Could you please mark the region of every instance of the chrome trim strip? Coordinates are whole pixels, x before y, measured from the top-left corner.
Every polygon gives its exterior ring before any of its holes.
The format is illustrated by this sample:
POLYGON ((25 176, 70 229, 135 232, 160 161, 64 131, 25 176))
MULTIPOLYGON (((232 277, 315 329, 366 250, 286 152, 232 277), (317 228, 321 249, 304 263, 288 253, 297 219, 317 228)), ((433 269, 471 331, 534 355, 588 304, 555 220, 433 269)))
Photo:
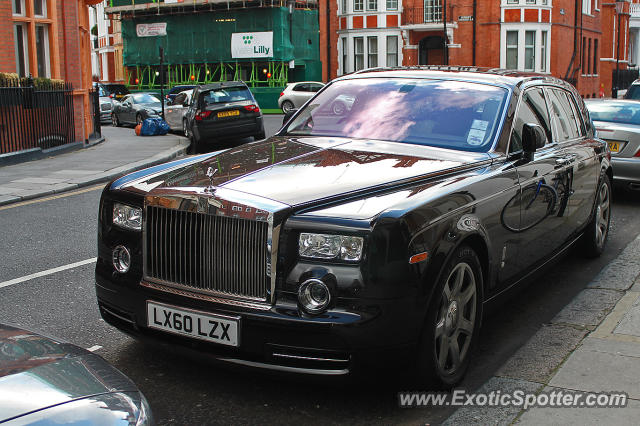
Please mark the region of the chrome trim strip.
POLYGON ((227 305, 265 311, 271 310, 271 305, 269 304, 233 299, 221 297, 217 297, 183 290, 176 288, 141 280, 140 285, 144 286, 151 289, 175 294, 181 296, 227 305))
POLYGON ((218 360, 250 367, 266 369, 277 371, 295 373, 315 375, 336 376, 349 374, 350 370, 346 369, 335 370, 294 367, 251 361, 242 360, 233 358, 217 358, 218 360))
POLYGON ((323 361, 332 362, 349 362, 349 359, 341 359, 321 358, 311 357, 286 354, 276 353, 272 353, 272 356, 292 359, 312 361, 320 361, 325 362, 323 361))

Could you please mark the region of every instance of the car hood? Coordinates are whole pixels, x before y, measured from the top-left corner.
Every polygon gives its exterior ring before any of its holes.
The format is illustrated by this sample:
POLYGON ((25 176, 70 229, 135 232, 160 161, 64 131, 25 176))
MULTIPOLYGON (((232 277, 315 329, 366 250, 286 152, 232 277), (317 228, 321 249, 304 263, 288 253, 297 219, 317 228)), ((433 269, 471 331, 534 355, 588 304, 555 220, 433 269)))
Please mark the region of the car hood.
POLYGON ((305 205, 349 194, 366 193, 405 183, 467 169, 477 163, 489 161, 491 157, 485 153, 471 153, 391 142, 311 137, 307 138, 273 137, 265 141, 246 144, 236 148, 167 165, 165 170, 152 169, 146 174, 138 172, 115 181, 111 187, 146 193, 160 193, 169 189, 187 191, 191 189, 208 187, 211 183, 216 187, 254 195, 269 199, 291 206, 305 205), (206 174, 210 167, 214 173, 211 181, 206 174))
POLYGON ((77 346, 4 324, 0 324, 0 422, 11 418, 90 396, 116 392, 138 392, 137 388, 127 377, 111 366, 99 356, 77 346))

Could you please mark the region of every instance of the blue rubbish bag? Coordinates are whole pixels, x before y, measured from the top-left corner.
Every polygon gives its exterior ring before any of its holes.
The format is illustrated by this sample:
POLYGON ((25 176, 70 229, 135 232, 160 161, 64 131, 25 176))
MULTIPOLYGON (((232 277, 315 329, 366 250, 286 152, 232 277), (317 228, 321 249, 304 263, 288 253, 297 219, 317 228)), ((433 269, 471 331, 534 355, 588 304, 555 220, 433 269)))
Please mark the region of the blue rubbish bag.
POLYGON ((146 118, 142 123, 140 134, 142 136, 151 136, 164 135, 168 133, 169 129, 169 125, 161 118, 146 118))

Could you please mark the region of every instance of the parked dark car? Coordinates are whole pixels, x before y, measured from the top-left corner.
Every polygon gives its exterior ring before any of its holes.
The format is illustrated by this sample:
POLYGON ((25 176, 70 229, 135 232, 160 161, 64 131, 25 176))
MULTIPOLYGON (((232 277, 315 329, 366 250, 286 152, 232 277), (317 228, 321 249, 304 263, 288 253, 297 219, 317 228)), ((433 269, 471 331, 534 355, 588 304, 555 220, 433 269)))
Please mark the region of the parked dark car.
POLYGON ((98 355, 77 346, 8 325, 0 324, 0 423, 39 425, 76 424, 106 425, 129 424, 144 426, 153 424, 151 411, 145 398, 132 381, 98 355))
POLYGON ((586 103, 599 136, 608 143, 612 157, 611 161, 613 169, 613 183, 636 190, 640 189, 640 102, 633 100, 589 99, 586 103))
POLYGON ((116 103, 113 109, 112 116, 112 124, 117 127, 126 124, 139 124, 147 118, 154 117, 160 117, 162 108, 160 100, 155 94, 149 93, 134 93, 124 97, 121 102, 116 103))
POLYGON ((205 151, 214 146, 216 142, 232 139, 239 139, 252 136, 256 139, 265 139, 265 134, 262 113, 253 95, 245 83, 238 81, 230 81, 199 86, 193 90, 191 103, 185 115, 187 136, 192 140, 192 150, 197 153, 205 151))
POLYGON ((176 96, 180 93, 186 91, 191 90, 198 86, 194 85, 179 85, 171 88, 165 95, 165 99, 167 100, 167 104, 170 105, 172 104, 176 96))
POLYGON ((433 386, 452 387, 464 377, 485 307, 577 242, 588 256, 597 256, 604 250, 609 230, 611 165, 606 143, 596 138, 586 107, 574 87, 556 78, 498 70, 452 72, 415 68, 356 72, 330 82, 273 137, 216 153, 186 158, 121 177, 106 185, 102 195, 99 214, 96 290, 100 312, 107 322, 137 337, 199 348, 223 361, 260 368, 311 374, 339 375, 393 365, 410 370, 415 377, 433 386), (353 99, 350 108, 333 109, 338 97, 353 99))
POLYGON ((108 97, 112 99, 119 100, 131 93, 124 84, 114 83, 94 83, 94 85, 100 92, 100 96, 104 96, 108 97))
POLYGON ((193 93, 193 89, 187 90, 180 93, 176 96, 171 104, 165 107, 165 120, 173 131, 182 131, 187 138, 189 136, 188 129, 186 117, 185 117, 191 103, 191 98, 193 93))

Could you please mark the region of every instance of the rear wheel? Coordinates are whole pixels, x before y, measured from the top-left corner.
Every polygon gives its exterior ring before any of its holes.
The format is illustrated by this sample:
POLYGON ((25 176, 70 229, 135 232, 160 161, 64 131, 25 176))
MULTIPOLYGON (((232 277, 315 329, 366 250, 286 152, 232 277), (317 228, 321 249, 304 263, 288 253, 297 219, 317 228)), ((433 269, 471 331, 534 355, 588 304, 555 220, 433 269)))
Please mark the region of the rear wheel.
POLYGON ((596 197, 596 202, 592 219, 585 231, 582 238, 582 246, 584 254, 588 257, 598 257, 604 250, 608 237, 611 215, 611 184, 608 174, 603 174, 600 180, 596 197))
POLYGON ((482 297, 483 281, 480 262, 475 252, 468 245, 458 248, 443 270, 427 313, 425 325, 422 332, 418 362, 419 377, 422 383, 449 390, 462 380, 468 367, 471 352, 477 339, 482 312, 482 297))
POLYGON ((287 100, 282 103, 281 108, 283 112, 285 114, 289 112, 293 109, 295 108, 292 102, 287 100))
POLYGON ((141 115, 139 114, 137 114, 136 117, 136 124, 142 124, 143 120, 141 115))
POLYGON ((254 136, 254 140, 256 140, 256 141, 265 139, 266 137, 265 131, 263 129, 263 131, 255 135, 254 136))

